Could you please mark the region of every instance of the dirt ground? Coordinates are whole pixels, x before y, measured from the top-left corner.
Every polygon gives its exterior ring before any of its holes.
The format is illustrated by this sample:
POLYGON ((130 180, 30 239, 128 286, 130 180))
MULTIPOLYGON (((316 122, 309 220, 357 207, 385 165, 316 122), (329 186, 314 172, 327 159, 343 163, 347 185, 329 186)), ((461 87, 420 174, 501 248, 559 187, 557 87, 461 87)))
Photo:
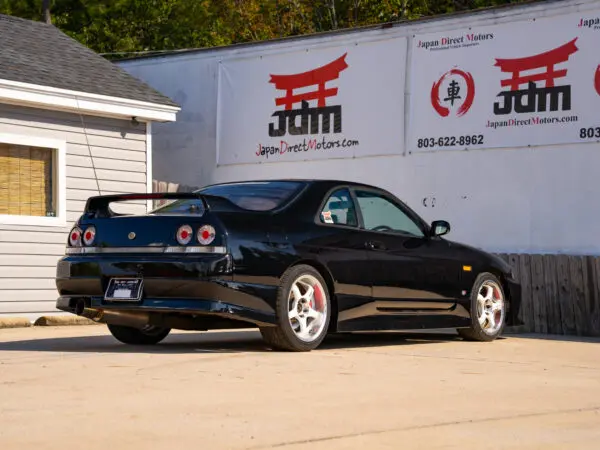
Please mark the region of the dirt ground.
POLYGON ((409 334, 345 335, 329 338, 322 349, 309 353, 275 353, 265 348, 257 331, 197 333, 176 332, 154 348, 130 348, 115 341, 104 326, 72 326, 0 330, 0 449, 11 449, 251 449, 272 448, 299 449, 535 449, 600 449, 600 340, 558 340, 536 336, 508 337, 489 344, 463 342, 454 334, 435 333, 409 334))

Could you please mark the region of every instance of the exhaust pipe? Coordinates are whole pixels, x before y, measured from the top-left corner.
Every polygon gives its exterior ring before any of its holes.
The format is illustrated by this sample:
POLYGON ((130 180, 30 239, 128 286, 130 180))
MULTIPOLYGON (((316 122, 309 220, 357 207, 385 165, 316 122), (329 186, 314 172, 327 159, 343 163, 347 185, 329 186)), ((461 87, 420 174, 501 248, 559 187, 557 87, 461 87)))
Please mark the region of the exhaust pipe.
POLYGON ((77 299, 75 304, 74 313, 79 316, 82 316, 85 308, 85 303, 83 299, 77 299))
POLYGON ((87 318, 95 322, 125 326, 141 329, 150 324, 150 314, 146 312, 113 311, 109 311, 86 307, 83 299, 78 299, 75 305, 75 313, 79 316, 87 318))

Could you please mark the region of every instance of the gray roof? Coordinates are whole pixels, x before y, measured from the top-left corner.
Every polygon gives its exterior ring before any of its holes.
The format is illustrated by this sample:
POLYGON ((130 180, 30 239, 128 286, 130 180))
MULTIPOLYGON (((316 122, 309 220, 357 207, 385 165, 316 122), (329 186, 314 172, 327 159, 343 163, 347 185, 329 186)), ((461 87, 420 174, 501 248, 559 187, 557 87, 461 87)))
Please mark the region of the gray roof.
POLYGON ((68 36, 52 25, 13 17, 0 14, 0 79, 47 86, 51 87, 172 106, 178 105, 140 80, 128 74, 124 70, 68 36))

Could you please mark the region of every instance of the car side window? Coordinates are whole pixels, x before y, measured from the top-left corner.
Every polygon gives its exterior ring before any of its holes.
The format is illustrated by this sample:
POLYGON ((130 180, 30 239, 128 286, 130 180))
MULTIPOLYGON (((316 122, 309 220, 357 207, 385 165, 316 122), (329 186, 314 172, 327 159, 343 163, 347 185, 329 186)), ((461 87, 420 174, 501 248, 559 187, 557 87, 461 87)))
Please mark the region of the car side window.
POLYGON ((378 193, 359 190, 355 192, 364 223, 365 230, 401 233, 417 237, 425 236, 419 226, 399 207, 384 195, 378 193))
POLYGON ((349 190, 346 187, 335 191, 329 196, 324 206, 320 212, 320 222, 328 224, 336 224, 352 226, 358 226, 358 222, 356 214, 356 209, 349 190))

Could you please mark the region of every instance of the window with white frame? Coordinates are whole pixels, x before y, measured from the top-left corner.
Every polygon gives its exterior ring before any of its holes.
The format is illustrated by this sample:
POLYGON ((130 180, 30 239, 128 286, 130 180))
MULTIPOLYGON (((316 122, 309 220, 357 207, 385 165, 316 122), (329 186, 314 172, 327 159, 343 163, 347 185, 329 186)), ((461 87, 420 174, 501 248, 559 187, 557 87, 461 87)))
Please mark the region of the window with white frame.
POLYGON ((9 135, 0 133, 0 224, 44 225, 51 226, 66 226, 65 142, 58 140, 16 135, 9 135))

